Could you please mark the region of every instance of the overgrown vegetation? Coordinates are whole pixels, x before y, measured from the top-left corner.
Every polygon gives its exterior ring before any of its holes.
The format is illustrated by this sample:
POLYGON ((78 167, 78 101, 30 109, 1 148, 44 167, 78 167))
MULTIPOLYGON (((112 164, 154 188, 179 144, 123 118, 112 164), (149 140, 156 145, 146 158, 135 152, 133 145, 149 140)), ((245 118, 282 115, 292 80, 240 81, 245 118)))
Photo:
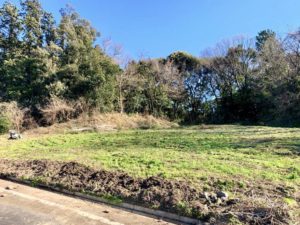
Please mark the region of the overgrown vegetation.
POLYGON ((91 106, 97 107, 103 111, 113 110, 114 98, 114 82, 116 74, 120 71, 119 66, 114 63, 112 59, 103 52, 100 47, 94 44, 98 34, 94 28, 85 20, 80 18, 79 15, 70 8, 62 9, 60 23, 56 24, 51 13, 44 11, 39 1, 35 0, 21 1, 20 8, 6 1, 0 9, 0 100, 5 102, 14 101, 18 102, 19 106, 29 108, 33 117, 40 123, 41 110, 58 98, 66 99, 62 101, 73 101, 82 98, 91 106))

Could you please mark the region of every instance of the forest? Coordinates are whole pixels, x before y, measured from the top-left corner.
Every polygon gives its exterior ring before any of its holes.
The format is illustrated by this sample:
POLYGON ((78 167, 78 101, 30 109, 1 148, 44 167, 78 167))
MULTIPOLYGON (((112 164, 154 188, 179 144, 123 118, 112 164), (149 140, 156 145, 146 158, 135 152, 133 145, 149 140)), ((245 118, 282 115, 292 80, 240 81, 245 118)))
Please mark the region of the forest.
POLYGON ((129 59, 123 56, 119 48, 108 43, 98 45, 100 33, 86 20, 70 7, 62 8, 60 21, 56 21, 51 13, 45 11, 38 0, 25 0, 16 5, 7 1, 1 6, 0 13, 0 101, 4 104, 13 103, 39 125, 46 125, 76 117, 84 111, 96 110, 103 112, 137 113, 162 117, 185 124, 213 123, 218 124, 238 123, 245 124, 292 126, 300 126, 300 31, 291 32, 283 37, 268 29, 258 32, 257 36, 252 38, 238 37, 223 41, 202 52, 201 56, 194 56, 185 52, 175 52, 164 58, 142 58, 138 60, 129 59), (55 111, 51 120, 44 118, 43 113, 55 111))

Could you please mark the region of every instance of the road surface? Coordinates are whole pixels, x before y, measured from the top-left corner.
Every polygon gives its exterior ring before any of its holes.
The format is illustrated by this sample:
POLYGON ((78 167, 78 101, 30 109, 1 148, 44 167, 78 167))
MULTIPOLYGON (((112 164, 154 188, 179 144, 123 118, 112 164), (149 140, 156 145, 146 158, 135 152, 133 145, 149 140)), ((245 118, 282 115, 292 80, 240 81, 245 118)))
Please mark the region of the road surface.
POLYGON ((0 180, 0 225, 172 225, 172 223, 152 218, 126 211, 111 207, 103 204, 95 203, 43 190, 22 185, 2 180, 0 180))

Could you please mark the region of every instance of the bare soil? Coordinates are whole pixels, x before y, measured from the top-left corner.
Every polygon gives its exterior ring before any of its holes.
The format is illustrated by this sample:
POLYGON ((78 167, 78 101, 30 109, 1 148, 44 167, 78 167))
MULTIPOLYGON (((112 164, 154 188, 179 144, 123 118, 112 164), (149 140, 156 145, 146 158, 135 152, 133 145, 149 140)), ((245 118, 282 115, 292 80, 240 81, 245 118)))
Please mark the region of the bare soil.
POLYGON ((0 178, 4 178, 10 176, 56 187, 60 187, 70 191, 83 192, 103 197, 114 200, 117 198, 123 201, 175 213, 182 215, 200 219, 211 224, 236 224, 240 222, 243 224, 288 224, 290 217, 287 206, 280 201, 273 201, 273 199, 282 199, 285 193, 281 190, 275 187, 273 192, 270 191, 272 199, 266 198, 265 193, 259 190, 250 190, 244 193, 245 197, 237 199, 235 198, 220 198, 215 195, 218 191, 214 181, 211 181, 211 189, 213 192, 204 193, 200 188, 195 188, 186 182, 180 181, 167 180, 160 177, 138 178, 134 178, 123 172, 114 172, 103 170, 98 170, 73 162, 61 162, 41 160, 19 161, 0 159, 0 178), (256 193, 255 197, 252 192, 256 193))

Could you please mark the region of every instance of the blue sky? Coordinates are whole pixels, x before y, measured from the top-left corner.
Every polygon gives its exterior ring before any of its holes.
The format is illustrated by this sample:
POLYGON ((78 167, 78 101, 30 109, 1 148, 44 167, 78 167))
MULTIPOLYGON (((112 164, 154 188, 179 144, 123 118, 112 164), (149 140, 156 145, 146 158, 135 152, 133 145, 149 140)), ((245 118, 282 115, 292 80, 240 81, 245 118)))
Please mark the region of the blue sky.
MULTIPOLYGON (((89 20, 96 29, 100 31, 103 37, 111 37, 113 41, 123 45, 126 52, 130 55, 135 58, 142 54, 151 57, 163 57, 175 51, 180 50, 189 52, 194 55, 198 56, 203 49, 211 47, 223 39, 241 35, 254 37, 258 31, 269 28, 283 35, 300 27, 300 0, 182 0, 41 0, 43 7, 59 18, 59 9, 68 4, 72 5, 81 16, 89 20)), ((12 0, 14 3, 18 0, 12 0)))

